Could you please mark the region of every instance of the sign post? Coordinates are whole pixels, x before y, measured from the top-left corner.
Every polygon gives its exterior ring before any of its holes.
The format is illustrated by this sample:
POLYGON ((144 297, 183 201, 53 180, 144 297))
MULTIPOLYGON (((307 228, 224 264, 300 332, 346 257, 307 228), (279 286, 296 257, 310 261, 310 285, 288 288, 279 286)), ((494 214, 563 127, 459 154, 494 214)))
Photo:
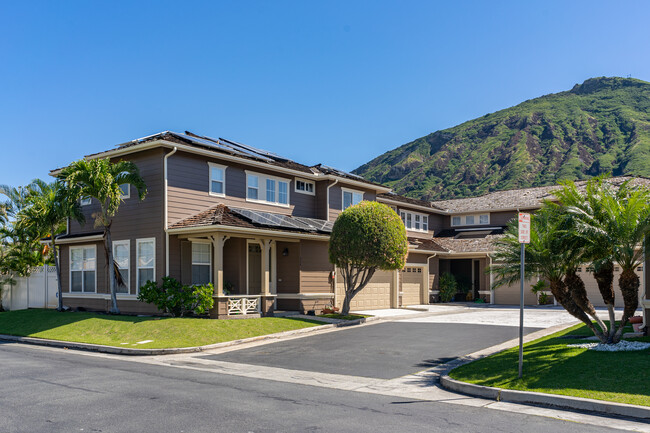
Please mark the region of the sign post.
POLYGON ((519 373, 518 377, 522 379, 523 373, 523 336, 524 314, 524 277, 525 255, 525 244, 530 242, 530 214, 526 213, 518 213, 518 232, 519 242, 521 246, 520 259, 520 316, 519 339, 519 373))

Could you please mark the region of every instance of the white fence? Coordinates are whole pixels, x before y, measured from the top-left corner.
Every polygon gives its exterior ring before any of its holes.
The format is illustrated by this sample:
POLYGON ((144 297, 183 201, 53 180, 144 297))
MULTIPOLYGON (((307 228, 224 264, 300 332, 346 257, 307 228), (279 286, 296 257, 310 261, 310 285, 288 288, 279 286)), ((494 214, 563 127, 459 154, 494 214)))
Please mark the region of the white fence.
POLYGON ((46 265, 35 268, 29 277, 13 277, 14 284, 7 284, 2 287, 2 306, 8 310, 18 310, 30 308, 57 308, 57 286, 56 271, 55 267, 46 265))

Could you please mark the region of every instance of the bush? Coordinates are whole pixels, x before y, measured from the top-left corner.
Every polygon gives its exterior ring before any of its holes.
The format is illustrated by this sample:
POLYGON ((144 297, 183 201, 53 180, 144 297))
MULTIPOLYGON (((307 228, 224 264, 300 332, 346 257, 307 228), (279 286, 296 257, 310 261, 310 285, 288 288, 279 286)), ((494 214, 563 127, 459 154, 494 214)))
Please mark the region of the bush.
POLYGON ((158 309, 175 317, 181 317, 190 313, 198 315, 206 314, 214 304, 213 295, 214 289, 212 283, 203 285, 183 286, 176 279, 168 277, 163 277, 163 282, 159 287, 154 281, 149 281, 141 288, 137 299, 143 302, 154 304, 158 309))
POLYGON ((539 280, 537 283, 531 286, 531 291, 538 296, 538 303, 541 305, 547 305, 550 301, 548 294, 544 292, 547 288, 547 283, 543 280, 539 280))
POLYGON ((444 273, 440 276, 439 287, 439 296, 441 302, 450 302, 458 292, 458 286, 457 282, 455 278, 452 274, 448 273, 444 273))

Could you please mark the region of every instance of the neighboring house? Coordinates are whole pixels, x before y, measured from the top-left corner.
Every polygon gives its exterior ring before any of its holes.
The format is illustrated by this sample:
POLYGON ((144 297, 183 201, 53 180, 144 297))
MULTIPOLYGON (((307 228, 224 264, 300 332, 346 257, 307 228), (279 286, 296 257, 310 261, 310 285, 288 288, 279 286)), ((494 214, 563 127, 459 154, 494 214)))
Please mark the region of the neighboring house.
MULTIPOLYGON (((112 226, 114 255, 128 286, 119 288, 118 304, 123 313, 155 313, 155 307, 137 301, 138 288, 149 279, 159 281, 166 275, 176 278, 184 284, 215 283, 215 302, 211 317, 253 313, 270 314, 276 310, 317 311, 328 305, 341 305, 343 298, 343 283, 328 259, 328 240, 335 218, 344 209, 363 200, 375 200, 391 206, 402 218, 407 228, 409 251, 406 267, 400 271, 379 271, 366 288, 352 300, 352 310, 389 308, 428 303, 436 298, 438 273, 451 272, 476 297, 491 302, 514 303, 515 289, 490 291, 490 275, 484 272, 491 261, 492 240, 501 234, 506 224, 519 210, 536 209, 553 187, 534 188, 496 193, 477 198, 428 202, 397 196, 386 187, 324 165, 306 166, 271 153, 225 139, 212 139, 187 132, 183 134, 167 131, 120 145, 117 148, 85 157, 129 160, 137 164, 148 188, 147 198, 141 202, 128 185, 124 186, 125 197, 112 226)), ((106 311, 110 304, 101 232, 93 227, 91 215, 100 207, 93 199, 82 203, 87 222, 84 226, 71 222, 67 233, 57 238, 61 246, 63 298, 65 305, 106 311)), ((526 302, 536 303, 531 292, 526 302)))

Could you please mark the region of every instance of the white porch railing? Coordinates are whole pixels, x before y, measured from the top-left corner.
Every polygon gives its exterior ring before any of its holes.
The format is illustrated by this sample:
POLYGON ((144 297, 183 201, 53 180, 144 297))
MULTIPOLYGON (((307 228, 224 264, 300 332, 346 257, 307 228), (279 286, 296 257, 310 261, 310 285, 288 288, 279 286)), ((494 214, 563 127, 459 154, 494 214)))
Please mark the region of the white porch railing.
POLYGON ((227 307, 228 315, 240 315, 253 314, 260 313, 260 299, 261 299, 259 295, 233 295, 231 296, 227 296, 228 300, 227 307))

